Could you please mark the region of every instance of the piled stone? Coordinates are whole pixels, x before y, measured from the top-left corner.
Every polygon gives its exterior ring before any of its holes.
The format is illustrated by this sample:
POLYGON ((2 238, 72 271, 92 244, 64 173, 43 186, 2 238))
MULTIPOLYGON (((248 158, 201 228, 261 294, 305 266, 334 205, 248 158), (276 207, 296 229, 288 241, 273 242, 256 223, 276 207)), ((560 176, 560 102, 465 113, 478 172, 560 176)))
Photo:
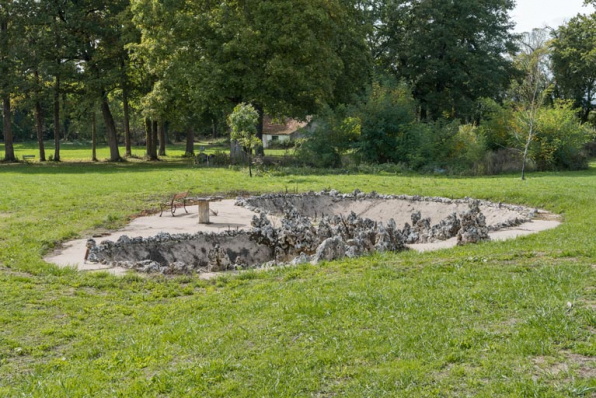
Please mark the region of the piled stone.
MULTIPOLYGON (((343 194, 333 190, 317 193, 312 192, 296 195, 274 194, 248 198, 239 198, 236 204, 259 213, 253 217, 251 231, 228 231, 218 234, 211 233, 181 234, 172 235, 164 233, 148 238, 121 236, 117 242, 105 241, 98 245, 93 239, 87 242, 89 253, 88 260, 149 273, 184 274, 195 272, 215 272, 252 267, 264 267, 291 264, 315 263, 347 257, 352 258, 376 252, 398 252, 406 249, 406 244, 429 243, 457 237, 458 245, 481 242, 489 239, 485 217, 480 210, 480 206, 497 206, 520 212, 522 216, 489 228, 500 229, 519 225, 535 214, 535 210, 526 208, 469 199, 454 200, 446 198, 397 195, 380 195, 375 192, 363 193, 357 190, 350 194, 343 194), (467 203, 470 209, 459 216, 454 213, 433 227, 429 218, 423 218, 420 212, 411 214, 412 224, 406 223, 403 230, 398 229, 394 220, 383 223, 359 217, 353 212, 347 217, 321 215, 314 225, 311 218, 303 216, 293 204, 306 211, 305 205, 300 203, 300 199, 311 199, 325 196, 327 201, 390 199, 447 203, 467 203), (168 264, 158 249, 164 245, 172 249, 178 243, 188 241, 204 242, 211 238, 218 238, 212 241, 213 247, 202 249, 202 257, 188 258, 176 255, 168 258, 178 260, 168 264), (252 253, 248 264, 242 264, 235 247, 229 253, 217 243, 229 238, 242 238, 244 242, 255 242, 260 249, 259 259, 269 258, 261 264, 254 264, 256 258, 252 253), (274 226, 268 218, 265 209, 259 207, 264 201, 275 208, 283 208, 285 212, 279 227, 274 226), (125 253, 124 249, 139 245, 138 253, 143 253, 139 261, 114 261, 125 253), (155 258, 163 259, 155 262, 155 258)), ((195 242, 190 242, 191 249, 197 247, 195 242)))
POLYGON ((276 228, 274 228, 270 221, 267 217, 265 213, 260 213, 259 216, 254 215, 251 223, 252 227, 251 235, 251 239, 260 244, 263 244, 269 247, 273 247, 276 246, 278 239, 278 232, 276 228))
POLYGON ((472 243, 477 243, 490 240, 488 233, 489 231, 486 224, 484 215, 480 211, 478 201, 472 201, 469 206, 470 210, 461 214, 461 227, 457 235, 458 246, 472 243))
POLYGON ((434 242, 435 241, 444 241, 456 236, 461 228, 461 223, 458 218, 456 213, 452 213, 452 214, 438 224, 432 227, 429 240, 434 242))
POLYGON ((309 261, 313 263, 346 257, 355 257, 378 251, 400 251, 405 249, 402 232, 398 230, 394 221, 390 220, 386 226, 368 219, 359 218, 353 211, 346 219, 340 216, 324 217, 319 221, 318 228, 313 227, 310 219, 302 216, 294 209, 289 209, 281 222, 281 228, 275 229, 263 213, 258 217, 253 217, 251 236, 254 241, 270 245, 277 262, 284 262, 301 263, 309 261))
POLYGON ((204 252, 204 267, 193 262, 175 261, 168 263, 159 255, 160 247, 168 247, 170 251, 173 245, 187 242, 191 247, 197 242, 204 242, 214 238, 226 241, 234 241, 238 238, 250 242, 249 232, 231 230, 220 233, 212 233, 200 232, 193 234, 176 234, 160 233, 155 236, 146 238, 140 237, 131 238, 125 235, 121 236, 116 242, 108 240, 102 241, 99 245, 92 239, 88 240, 87 245, 89 251, 88 262, 135 270, 140 272, 151 273, 176 274, 189 274, 195 272, 216 272, 246 268, 248 267, 238 255, 233 262, 226 251, 217 244, 212 248, 204 252), (122 261, 123 254, 128 252, 147 253, 144 258, 122 261))
POLYGON ((296 194, 266 194, 258 196, 253 196, 245 198, 238 197, 235 204, 241 206, 258 213, 263 211, 263 203, 268 202, 274 203, 277 209, 285 209, 287 205, 307 199, 314 199, 320 197, 327 197, 336 202, 347 200, 388 200, 395 199, 416 202, 430 202, 448 204, 469 204, 473 202, 477 202, 479 206, 504 209, 521 213, 522 217, 510 220, 497 226, 492 226, 490 230, 496 230, 501 228, 514 227, 529 221, 533 218, 538 210, 522 206, 500 203, 496 203, 484 200, 478 200, 467 197, 463 199, 453 199, 441 197, 425 197, 417 195, 387 195, 379 194, 374 191, 366 194, 357 189, 351 193, 345 194, 340 193, 336 190, 324 190, 320 192, 311 192, 296 194))
POLYGON ((290 260, 302 253, 310 253, 318 246, 320 237, 317 234, 317 230, 312 224, 310 218, 301 216, 295 208, 291 207, 287 211, 281 221, 281 226, 277 232, 278 239, 275 252, 275 257, 276 261, 281 262, 290 260))
POLYGON ((452 214, 438 224, 431 227, 431 222, 430 218, 422 218, 421 213, 419 212, 415 212, 411 215, 413 227, 406 223, 402 232, 406 244, 430 243, 447 240, 456 236, 460 229, 461 225, 456 213, 452 214))
POLYGON ((226 251, 222 249, 218 244, 208 254, 209 263, 207 269, 208 272, 218 272, 225 271, 231 269, 232 263, 226 251))

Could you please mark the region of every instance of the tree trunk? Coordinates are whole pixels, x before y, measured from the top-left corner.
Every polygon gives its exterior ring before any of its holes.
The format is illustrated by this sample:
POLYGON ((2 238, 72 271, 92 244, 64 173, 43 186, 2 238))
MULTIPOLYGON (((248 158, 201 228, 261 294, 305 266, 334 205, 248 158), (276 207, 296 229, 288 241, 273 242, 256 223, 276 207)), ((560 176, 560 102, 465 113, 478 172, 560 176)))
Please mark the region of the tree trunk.
POLYGON ((157 122, 151 120, 147 118, 145 119, 146 137, 147 142, 146 145, 147 156, 148 160, 153 161, 158 160, 157 151, 157 122))
POLYGON ((123 90, 123 106, 124 118, 125 140, 125 156, 128 157, 132 156, 131 149, 131 141, 130 124, 129 111, 128 94, 128 90, 124 85, 123 90))
POLYGON ((158 126, 159 144, 159 151, 158 155, 161 156, 166 156, 166 140, 165 125, 163 121, 160 121, 158 126))
POLYGON ((56 161, 60 161, 60 91, 60 77, 56 75, 56 80, 55 85, 53 110, 54 132, 54 142, 55 148, 53 160, 56 161))
POLYGON ((194 147, 194 133, 192 128, 188 126, 186 133, 186 145, 185 156, 188 157, 193 157, 195 156, 194 147))
POLYGON ((11 122, 11 106, 10 97, 3 97, 3 126, 5 149, 5 154, 4 161, 12 162, 16 161, 15 155, 14 153, 13 138, 11 122))
POLYGON ((120 161, 121 159, 119 152, 118 144, 117 135, 115 124, 108 102, 106 93, 104 92, 101 97, 101 109, 103 117, 106 127, 106 132, 108 145, 110 149, 110 161, 113 162, 120 161))
POLYGON ((150 160, 155 160, 151 158, 151 151, 152 145, 151 141, 152 139, 152 135, 151 126, 152 126, 151 122, 149 118, 145 118, 145 122, 146 148, 146 157, 150 160))
POLYGON ((248 161, 249 175, 251 179, 252 177, 252 157, 250 151, 248 154, 248 161))
POLYGON ((94 111, 93 109, 91 121, 92 120, 91 132, 92 130, 92 160, 93 162, 97 162, 96 149, 97 140, 96 139, 96 116, 95 109, 94 111))
MULTIPOLYGON (((262 106, 258 104, 254 104, 254 107, 258 114, 257 131, 256 137, 261 140, 261 144, 263 141, 263 137, 264 115, 264 110, 262 106)), ((264 149, 262 143, 261 145, 255 148, 255 154, 258 155, 263 156, 264 154, 264 149)))
POLYGON ((43 138, 43 119, 41 103, 37 99, 35 102, 35 116, 37 136, 39 149, 39 160, 42 162, 46 161, 45 152, 45 148, 43 138))
MULTIPOLYGON (((61 134, 62 138, 65 142, 68 142, 71 137, 69 137, 69 132, 70 120, 69 120, 67 115, 63 115, 62 120, 63 118, 63 126, 61 130, 61 134)), ((66 93, 62 93, 62 98, 61 105, 63 109, 66 109, 67 103, 67 97, 66 93)))
POLYGON ((34 73, 35 80, 37 85, 35 101, 35 116, 36 128, 39 150, 39 156, 40 162, 46 162, 45 151, 45 145, 43 139, 43 120, 42 107, 39 98, 40 83, 39 78, 39 74, 37 70, 35 70, 34 73))
POLYGON ((525 171, 529 149, 533 136, 533 121, 530 127, 530 131, 528 135, 526 143, 523 154, 522 168, 522 172, 521 179, 524 180, 526 179, 525 175, 525 171))
POLYGON ((152 131, 151 129, 152 135, 152 140, 151 138, 152 145, 152 149, 151 147, 152 152, 152 156, 157 160, 159 159, 158 156, 157 152, 158 140, 158 121, 154 120, 152 122, 152 131))

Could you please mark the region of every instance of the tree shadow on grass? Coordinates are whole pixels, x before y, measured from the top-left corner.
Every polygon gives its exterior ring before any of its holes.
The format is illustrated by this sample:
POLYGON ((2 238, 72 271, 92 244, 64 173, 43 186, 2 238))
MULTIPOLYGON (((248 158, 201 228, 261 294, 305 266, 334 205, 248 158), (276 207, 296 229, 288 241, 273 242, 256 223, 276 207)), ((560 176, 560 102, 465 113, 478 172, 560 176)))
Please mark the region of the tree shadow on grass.
POLYGON ((124 172, 129 173, 138 173, 173 170, 197 170, 188 159, 181 159, 179 160, 172 160, 152 162, 72 162, 68 161, 58 162, 30 163, 23 162, 13 163, 0 163, 0 174, 5 172, 32 175, 84 174, 88 173, 95 174, 112 174, 124 172))

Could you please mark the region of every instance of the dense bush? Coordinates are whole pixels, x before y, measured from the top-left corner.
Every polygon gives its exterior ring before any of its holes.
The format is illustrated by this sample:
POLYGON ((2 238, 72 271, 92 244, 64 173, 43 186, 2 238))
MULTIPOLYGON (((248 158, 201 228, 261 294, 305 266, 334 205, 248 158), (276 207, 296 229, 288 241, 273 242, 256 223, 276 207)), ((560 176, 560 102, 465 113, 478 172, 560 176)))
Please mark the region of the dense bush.
POLYGON ((339 167, 342 163, 342 156, 354 148, 354 144, 359 140, 361 132, 361 122, 357 117, 349 116, 349 110, 345 108, 341 107, 335 111, 327 109, 311 123, 311 128, 305 132, 305 139, 299 140, 296 147, 296 152, 299 159, 305 164, 320 168, 331 167, 339 167))
POLYGON ((291 140, 282 140, 270 141, 268 144, 268 149, 279 149, 288 150, 292 149, 296 147, 296 142, 297 141, 289 139, 291 140))
POLYGON ((593 131, 586 126, 582 126, 577 116, 577 111, 572 108, 572 103, 567 101, 556 101, 552 108, 544 108, 539 111, 536 129, 536 135, 530 148, 531 156, 539 170, 575 170, 587 167, 587 154, 584 150, 584 145, 593 139, 593 131))
MULTIPOLYGON (((551 106, 546 106, 539 109, 536 116, 534 132, 529 149, 529 157, 537 169, 542 171, 551 170, 577 170, 587 167, 587 152, 583 147, 593 139, 593 130, 587 125, 582 125, 571 102, 558 100, 551 106)), ((504 110, 510 112, 508 128, 509 132, 509 147, 515 148, 522 151, 528 136, 526 116, 522 111, 504 110)), ((485 131, 491 131, 488 126, 488 122, 485 126, 485 131)))
POLYGON ((408 162, 410 155, 415 152, 419 143, 416 131, 411 128, 416 119, 416 105, 407 86, 391 80, 375 82, 366 98, 358 106, 356 111, 361 121, 361 139, 357 146, 359 155, 367 162, 384 163, 408 162))
MULTIPOLYGON (((480 100, 480 122, 476 124, 462 124, 457 120, 439 119, 435 121, 422 122, 417 120, 415 103, 407 87, 394 81, 386 79, 375 82, 365 98, 350 108, 343 107, 335 111, 327 109, 323 116, 317 118, 313 128, 298 150, 300 160, 305 164, 317 167, 356 167, 360 164, 400 164, 401 169, 407 168, 431 173, 472 174, 490 174, 519 171, 522 165, 522 151, 528 134, 523 112, 509 104, 501 105, 492 100, 480 100)), ((584 146, 593 139, 593 128, 581 124, 570 102, 555 101, 553 105, 540 108, 536 116, 535 131, 529 150, 528 168, 540 170, 574 170, 587 166, 587 153, 584 146)))

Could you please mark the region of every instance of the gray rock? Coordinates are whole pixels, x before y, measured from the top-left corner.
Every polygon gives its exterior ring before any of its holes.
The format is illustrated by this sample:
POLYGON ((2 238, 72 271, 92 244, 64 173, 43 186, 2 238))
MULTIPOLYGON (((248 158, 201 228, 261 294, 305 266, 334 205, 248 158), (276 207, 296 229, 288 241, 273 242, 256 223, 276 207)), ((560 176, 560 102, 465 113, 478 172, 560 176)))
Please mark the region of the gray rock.
POLYGON ((231 263, 230 259, 227 253, 218 245, 216 245, 215 248, 210 251, 208 255, 209 263, 207 268, 208 272, 218 272, 225 271, 230 269, 231 263))
POLYGON ((316 252, 311 261, 312 264, 317 264, 323 261, 330 261, 343 258, 346 254, 346 245, 343 240, 339 237, 334 237, 326 240, 317 248, 316 252))
POLYGON ((116 243, 121 245, 125 244, 129 244, 131 241, 130 237, 129 237, 126 235, 122 235, 117 241, 116 243))
POLYGON ((480 211, 478 201, 471 201, 469 205, 469 211, 465 212, 460 215, 461 219, 461 227, 457 235, 458 245, 463 245, 473 243, 477 243, 490 240, 484 215, 480 211))

